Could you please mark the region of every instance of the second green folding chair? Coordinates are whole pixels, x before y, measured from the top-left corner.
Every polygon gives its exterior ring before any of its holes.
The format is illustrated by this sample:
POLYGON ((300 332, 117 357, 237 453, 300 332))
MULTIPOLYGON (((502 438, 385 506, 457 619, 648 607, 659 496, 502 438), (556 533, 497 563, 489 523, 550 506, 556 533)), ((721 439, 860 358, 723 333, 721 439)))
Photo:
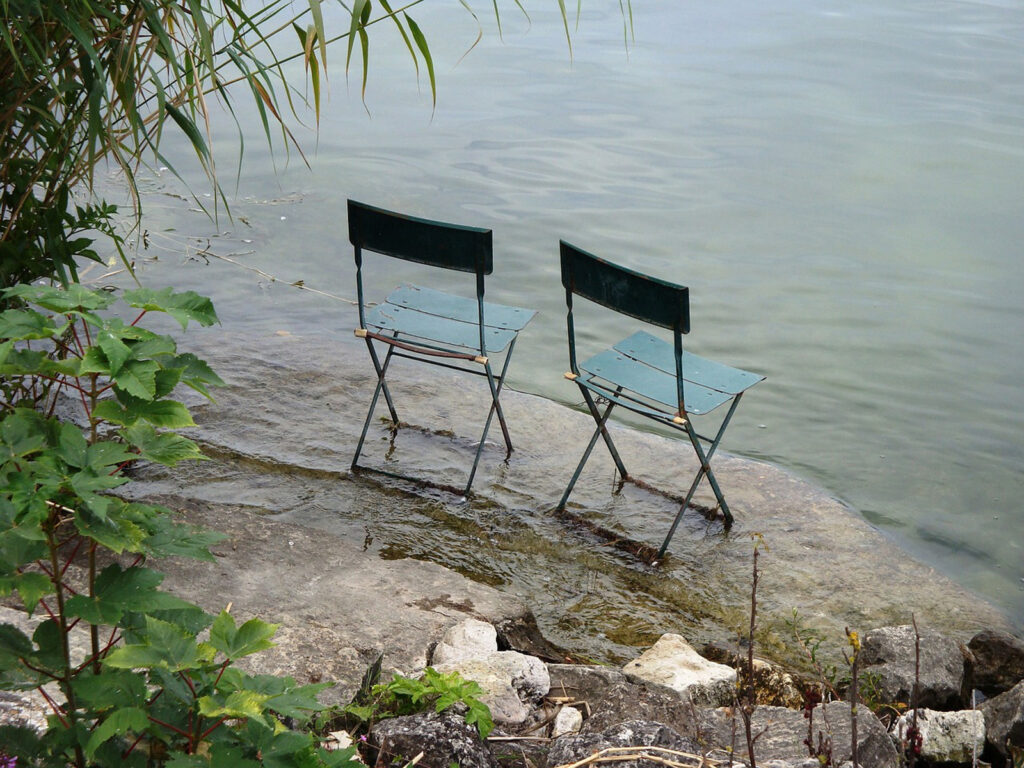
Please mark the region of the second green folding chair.
POLYGON ((660 280, 608 262, 562 241, 560 245, 561 277, 566 297, 570 371, 564 375, 578 386, 597 427, 557 507, 563 509, 598 439, 603 439, 623 480, 630 477, 606 426, 614 407, 620 406, 687 436, 700 465, 656 557, 662 558, 702 479, 707 478, 728 527, 734 520, 710 464, 712 458, 744 392, 765 377, 693 355, 683 349, 682 336, 690 331, 689 296, 687 287, 660 280), (574 295, 654 326, 671 330, 671 343, 641 330, 584 361, 577 361, 576 334, 573 310, 574 295), (699 435, 693 423, 693 416, 702 416, 729 402, 730 406, 713 436, 699 435), (600 409, 598 399, 607 405, 600 409))

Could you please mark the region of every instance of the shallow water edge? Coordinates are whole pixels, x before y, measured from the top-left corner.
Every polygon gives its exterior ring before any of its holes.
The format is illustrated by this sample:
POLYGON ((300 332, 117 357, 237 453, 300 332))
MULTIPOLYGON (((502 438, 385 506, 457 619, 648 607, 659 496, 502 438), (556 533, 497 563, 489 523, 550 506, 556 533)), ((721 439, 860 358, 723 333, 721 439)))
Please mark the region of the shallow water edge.
MULTIPOLYGON (((793 638, 793 622, 823 634, 838 654, 846 627, 862 630, 912 621, 956 635, 984 628, 1014 629, 997 609, 909 556, 840 501, 776 466, 718 453, 715 472, 737 519, 730 532, 694 511, 687 512, 663 563, 651 568, 616 543, 660 544, 678 503, 642 487, 617 484, 611 460, 599 445, 573 494, 568 516, 551 514, 592 430, 590 416, 537 396, 507 390, 502 398, 516 450, 507 462, 498 431, 486 447, 470 499, 416 483, 348 469, 375 380, 362 343, 286 335, 242 336, 213 331, 187 337, 181 345, 208 359, 227 384, 212 403, 188 398, 199 428, 193 432, 212 460, 173 470, 141 466, 128 492, 140 498, 186 498, 199 503, 236 505, 282 521, 331 532, 384 559, 412 558, 434 562, 521 599, 533 612, 544 635, 557 645, 600 663, 630 659, 665 632, 678 632, 694 643, 735 641, 749 621, 752 533, 762 538, 758 600, 759 653, 798 666, 803 656, 793 638), (595 526, 619 538, 594 535, 595 526)), ((441 484, 462 484, 486 409, 486 387, 480 380, 398 361, 388 376, 401 420, 411 425, 394 432, 378 417, 371 426, 362 463, 441 484)), ((688 444, 614 424, 615 440, 630 471, 655 488, 678 493, 696 469, 688 444)), ((704 487, 697 502, 714 501, 704 487)))

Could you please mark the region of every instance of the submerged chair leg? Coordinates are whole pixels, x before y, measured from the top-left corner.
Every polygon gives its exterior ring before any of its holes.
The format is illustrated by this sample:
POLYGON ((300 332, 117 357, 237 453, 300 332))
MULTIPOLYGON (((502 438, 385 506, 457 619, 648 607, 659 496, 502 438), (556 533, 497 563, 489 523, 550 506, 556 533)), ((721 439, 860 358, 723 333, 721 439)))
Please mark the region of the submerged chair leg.
POLYGON ((502 390, 516 340, 514 338, 508 348, 500 376, 496 379, 497 385, 496 390, 492 385, 492 400, 491 409, 492 413, 497 413, 499 421, 506 447, 506 460, 510 457, 513 450, 512 444, 504 414, 499 398, 502 390))
POLYGON ((675 517, 667 535, 657 555, 659 560, 663 557, 680 521, 703 477, 707 477, 723 514, 726 528, 732 527, 733 517, 710 466, 710 462, 723 436, 731 418, 737 407, 742 394, 741 392, 733 401, 706 453, 701 445, 700 438, 689 421, 685 428, 701 466, 696 474, 683 503, 680 507, 675 517))
MULTIPOLYGON (((503 375, 500 380, 496 382, 489 362, 485 362, 484 366, 492 397, 492 402, 475 455, 474 460, 463 495, 467 497, 471 489, 493 417, 497 413, 505 437, 508 454, 510 454, 512 449, 499 400, 501 387, 504 382, 503 375)), ((502 374, 507 369, 508 359, 507 357, 502 374)))
POLYGON ((382 366, 370 340, 366 339, 370 352, 371 358, 378 376, 378 380, 364 423, 351 464, 351 468, 355 469, 357 465, 379 396, 383 390, 393 422, 397 424, 398 418, 392 402, 385 381, 386 372, 392 358, 394 347, 389 347, 388 352, 382 366))
MULTIPOLYGON (((601 414, 592 396, 588 390, 581 386, 581 391, 597 426, 579 463, 556 509, 563 509, 584 467, 590 456, 599 436, 603 437, 615 464, 622 477, 627 478, 628 474, 622 461, 607 430, 606 423, 616 403, 610 402, 605 412, 601 414)), ((617 391, 621 391, 621 386, 617 391)))

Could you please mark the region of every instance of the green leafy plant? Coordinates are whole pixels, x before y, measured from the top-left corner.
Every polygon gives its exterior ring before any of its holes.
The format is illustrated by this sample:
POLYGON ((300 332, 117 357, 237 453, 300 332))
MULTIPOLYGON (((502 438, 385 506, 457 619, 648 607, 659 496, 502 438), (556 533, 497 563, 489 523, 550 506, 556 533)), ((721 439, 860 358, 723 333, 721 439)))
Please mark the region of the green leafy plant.
POLYGON ((66 289, 18 285, 3 292, 4 300, 20 305, 0 312, 0 567, 0 596, 14 596, 37 623, 30 635, 11 624, 0 625, 0 687, 10 690, 37 689, 52 708, 48 729, 41 735, 24 728, 3 727, 0 740, 9 756, 43 766, 293 766, 347 765, 353 751, 326 753, 311 735, 285 728, 284 718, 302 721, 321 708, 315 697, 324 685, 298 686, 292 679, 244 674, 233 663, 271 646, 275 626, 254 618, 238 625, 227 611, 215 617, 159 588, 163 575, 145 566, 150 558, 173 555, 212 561, 209 547, 221 537, 177 522, 168 508, 121 499, 110 492, 128 482, 125 469, 140 459, 172 466, 201 456, 197 444, 173 431, 194 424, 187 407, 172 396, 180 384, 206 395, 220 380, 202 359, 178 352, 173 338, 141 328, 140 321, 151 312, 167 313, 185 327, 192 321, 206 326, 217 320, 210 301, 195 294, 141 289, 115 295, 73 284, 66 289), (117 300, 136 317, 127 323, 112 311, 117 300))
MULTIPOLYGON (((476 682, 464 679, 457 672, 441 673, 429 666, 418 679, 397 675, 389 682, 372 684, 367 690, 365 684, 370 678, 364 677, 364 687, 351 703, 344 707, 341 714, 341 720, 356 733, 368 731, 373 723, 386 718, 414 714, 431 710, 441 712, 459 704, 465 708, 464 719, 469 725, 475 725, 481 738, 485 740, 494 726, 489 708, 477 698, 484 692, 476 682)), ((375 668, 379 675, 379 659, 375 668)))

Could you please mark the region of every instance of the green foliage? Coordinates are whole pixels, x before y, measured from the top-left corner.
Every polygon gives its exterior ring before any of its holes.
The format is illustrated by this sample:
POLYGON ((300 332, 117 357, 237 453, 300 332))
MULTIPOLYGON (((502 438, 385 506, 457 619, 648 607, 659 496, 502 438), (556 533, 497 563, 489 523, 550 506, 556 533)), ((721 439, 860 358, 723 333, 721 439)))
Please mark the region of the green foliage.
MULTIPOLYGON (((459 704, 465 708, 464 719, 469 725, 475 725, 482 740, 487 737, 494 726, 489 708, 477 698, 484 692, 476 682, 464 679, 456 672, 443 674, 428 666, 420 678, 416 679, 395 675, 390 682, 368 685, 364 677, 364 686, 351 703, 343 709, 341 720, 355 733, 367 732, 374 722, 391 717, 414 714, 430 710, 441 712, 459 704)), ((380 659, 375 668, 378 675, 380 659)))
POLYGON ((189 386, 204 394, 221 380, 195 355, 179 354, 172 338, 143 329, 138 323, 150 312, 165 312, 182 323, 212 324, 217 318, 209 301, 192 293, 138 290, 116 296, 73 284, 66 289, 19 285, 2 292, 10 307, 0 317, 0 596, 16 596, 28 614, 41 618, 30 635, 10 624, 0 625, 0 688, 11 689, 52 688, 50 728, 41 737, 26 729, 4 728, 0 735, 7 754, 43 766, 350 766, 353 751, 325 752, 311 734, 285 728, 284 718, 302 722, 321 709, 316 697, 325 685, 299 686, 289 678, 247 675, 234 666, 236 660, 271 647, 276 627, 253 617, 239 625, 228 612, 212 617, 194 605, 159 589, 164 576, 144 564, 148 558, 171 555, 213 560, 208 547, 221 537, 178 523, 166 508, 124 500, 109 493, 129 481, 124 468, 141 459, 168 465, 201 456, 195 443, 169 430, 194 423, 186 407, 172 398, 178 385, 189 386), (78 403, 82 411, 77 419, 61 421, 52 415, 78 403), (79 658, 72 651, 74 635, 86 641, 88 650, 79 658), (137 316, 128 324, 112 312, 117 306, 137 316))

